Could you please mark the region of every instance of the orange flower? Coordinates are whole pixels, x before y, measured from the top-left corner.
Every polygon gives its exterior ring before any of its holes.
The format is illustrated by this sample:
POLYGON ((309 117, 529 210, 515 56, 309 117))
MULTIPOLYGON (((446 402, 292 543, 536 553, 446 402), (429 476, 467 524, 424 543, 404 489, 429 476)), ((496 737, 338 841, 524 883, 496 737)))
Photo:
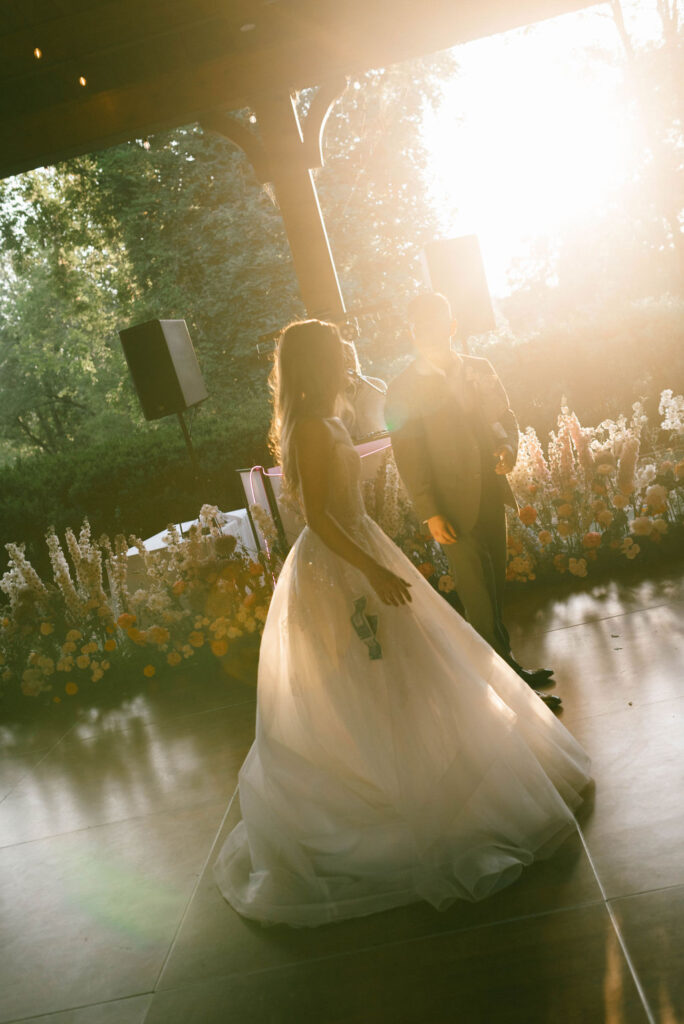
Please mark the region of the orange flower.
POLYGON ((133 626, 136 620, 136 615, 129 613, 123 613, 117 618, 117 623, 121 628, 126 630, 133 626))
POLYGON ((536 522, 538 515, 537 510, 531 505, 525 505, 519 512, 519 517, 525 526, 531 526, 536 522))
POLYGON ((69 695, 75 695, 78 691, 78 686, 73 682, 68 682, 65 686, 65 692, 69 695))
POLYGON ((564 503, 558 507, 557 511, 559 516, 562 518, 568 519, 572 517, 573 513, 573 509, 572 505, 568 503, 564 503))
POLYGON ((169 665, 174 666, 178 665, 183 659, 181 654, 177 651, 171 651, 167 656, 166 660, 169 665))
POLYGON ((153 677, 156 673, 156 670, 154 666, 149 664, 144 667, 143 672, 144 675, 149 678, 153 677))
POLYGON ((572 529, 569 524, 565 522, 562 522, 557 525, 557 530, 560 536, 565 537, 571 535, 572 529))
POLYGON ((539 532, 538 538, 539 542, 544 546, 546 546, 551 543, 552 539, 552 534, 547 530, 543 530, 539 532))
POLYGON ((52 633, 54 629, 53 623, 47 622, 42 622, 40 628, 40 633, 46 636, 52 633))
POLYGON ((113 638, 109 638, 111 639, 106 640, 103 646, 104 650, 108 652, 114 651, 116 648, 116 642, 113 638))
POLYGON ((562 573, 566 572, 567 566, 567 556, 563 554, 558 554, 554 556, 553 563, 556 570, 562 573))
POLYGON ((601 543, 601 534, 594 531, 589 531, 583 536, 582 543, 585 548, 590 549, 598 548, 601 543))
POLYGON ((424 562, 418 566, 418 570, 425 578, 429 578, 435 571, 434 565, 428 562, 424 562))
POLYGON ((204 645, 205 639, 204 633, 197 630, 195 630, 190 633, 188 637, 188 641, 193 647, 198 648, 204 645))
POLYGON ((263 574, 263 568, 260 563, 256 562, 251 562, 249 566, 249 571, 250 575, 257 576, 263 574))
POLYGON ((160 646, 166 643, 170 637, 169 631, 163 627, 154 625, 147 630, 147 637, 156 645, 160 646))
POLYGON ((129 639, 139 646, 146 646, 146 639, 143 633, 139 629, 135 627, 131 627, 126 630, 129 639))
POLYGON ((250 593, 246 595, 243 601, 244 606, 249 608, 255 603, 256 599, 256 593, 250 593))
POLYGON ((186 581, 181 579, 176 581, 171 588, 174 595, 179 596, 185 591, 186 587, 186 581))
POLYGON ((224 638, 219 640, 213 640, 211 643, 211 649, 213 654, 217 657, 222 657, 228 652, 228 643, 224 638))

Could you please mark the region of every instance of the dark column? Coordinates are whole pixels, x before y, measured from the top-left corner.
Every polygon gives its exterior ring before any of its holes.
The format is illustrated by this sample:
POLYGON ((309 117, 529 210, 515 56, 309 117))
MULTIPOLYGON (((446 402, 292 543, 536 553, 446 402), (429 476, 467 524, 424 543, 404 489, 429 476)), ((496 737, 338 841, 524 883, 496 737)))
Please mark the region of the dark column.
POLYGON ((318 199, 312 168, 322 165, 321 135, 332 104, 346 84, 336 81, 328 86, 320 88, 302 125, 297 114, 294 97, 286 92, 261 96, 254 105, 258 131, 253 133, 226 115, 213 111, 202 118, 202 124, 223 134, 242 148, 252 163, 261 181, 272 183, 287 234, 303 301, 310 316, 335 316, 346 311, 318 199))

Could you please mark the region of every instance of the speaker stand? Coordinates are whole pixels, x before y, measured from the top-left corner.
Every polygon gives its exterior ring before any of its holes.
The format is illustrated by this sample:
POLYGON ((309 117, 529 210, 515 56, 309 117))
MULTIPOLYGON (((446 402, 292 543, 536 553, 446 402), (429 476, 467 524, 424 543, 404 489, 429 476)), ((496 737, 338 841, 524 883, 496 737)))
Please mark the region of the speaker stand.
POLYGON ((196 482, 200 481, 200 470, 199 465, 187 426, 185 420, 183 410, 176 414, 182 431, 191 461, 193 466, 196 482))

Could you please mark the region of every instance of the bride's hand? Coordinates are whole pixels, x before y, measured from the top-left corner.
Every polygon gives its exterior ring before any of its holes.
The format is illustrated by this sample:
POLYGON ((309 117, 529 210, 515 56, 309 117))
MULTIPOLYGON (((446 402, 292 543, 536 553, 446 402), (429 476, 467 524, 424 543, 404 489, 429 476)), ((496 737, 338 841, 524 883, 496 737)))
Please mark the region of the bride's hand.
POLYGON ((364 572, 374 590, 385 604, 400 605, 412 600, 409 590, 410 584, 379 564, 375 562, 364 572))

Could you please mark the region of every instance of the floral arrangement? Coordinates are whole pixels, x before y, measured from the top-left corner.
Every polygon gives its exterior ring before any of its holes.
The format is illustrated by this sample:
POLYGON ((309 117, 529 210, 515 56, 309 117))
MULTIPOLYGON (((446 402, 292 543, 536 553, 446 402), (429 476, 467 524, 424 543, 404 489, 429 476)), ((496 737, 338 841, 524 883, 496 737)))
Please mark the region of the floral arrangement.
POLYGON ((684 398, 666 390, 661 393, 659 411, 663 418, 659 431, 650 430, 641 403, 634 403, 631 418, 604 421, 594 428, 583 427, 574 413, 563 407, 545 453, 532 427, 521 436, 517 463, 509 479, 520 508, 517 515, 509 509, 507 580, 525 583, 539 576, 571 575, 584 578, 602 566, 653 558, 658 550, 683 550, 684 531, 684 398), (649 442, 650 454, 640 455, 643 439, 649 442), (667 446, 653 446, 665 434, 667 446))
POLYGON ((78 535, 67 529, 64 547, 53 530, 48 531, 47 540, 53 579, 45 583, 27 560, 21 546, 9 543, 10 565, 0 584, 8 602, 0 612, 0 694, 15 692, 56 702, 96 687, 105 676, 115 677, 118 683, 140 676, 151 678, 161 671, 170 671, 191 660, 223 659, 236 643, 257 649, 273 588, 273 568, 264 555, 255 561, 238 546, 235 538, 221 533, 222 516, 216 507, 205 505, 185 538, 172 526, 164 536, 166 548, 149 553, 140 538, 129 538, 142 559, 145 586, 132 592, 129 588, 128 543, 124 537, 92 539, 87 520, 78 535))

